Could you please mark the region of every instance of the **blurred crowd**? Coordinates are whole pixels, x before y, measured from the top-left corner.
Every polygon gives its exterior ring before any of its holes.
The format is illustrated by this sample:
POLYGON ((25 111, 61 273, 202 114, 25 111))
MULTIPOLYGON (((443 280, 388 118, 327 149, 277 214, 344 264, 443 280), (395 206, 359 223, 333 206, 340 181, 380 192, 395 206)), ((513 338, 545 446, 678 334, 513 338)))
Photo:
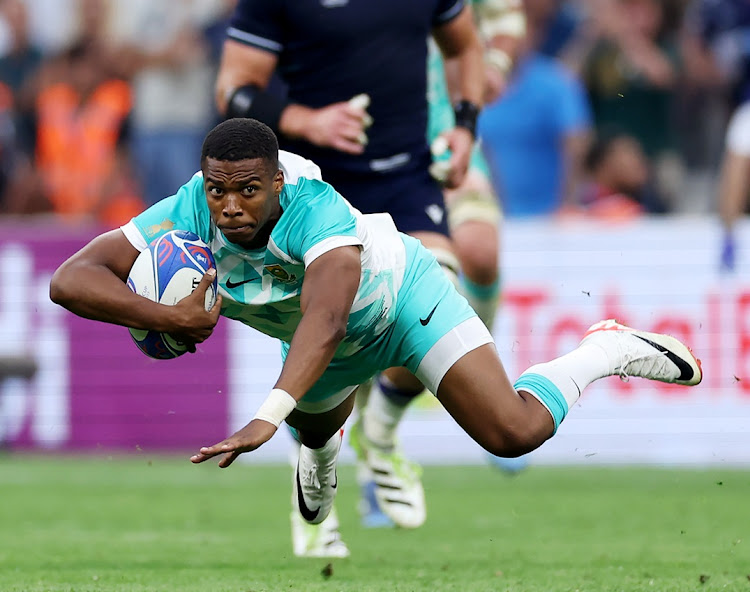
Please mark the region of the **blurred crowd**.
MULTIPOLYGON (((716 185, 730 116, 750 95, 750 1, 734 0, 525 0, 529 33, 503 97, 486 107, 480 119, 480 134, 507 217, 579 213, 621 218, 649 214, 716 212, 716 185)), ((52 213, 70 220, 92 219, 113 228, 146 206, 174 192, 198 168, 201 138, 219 119, 214 107, 213 84, 225 28, 235 0, 0 0, 0 214, 52 213)))
POLYGON ((716 177, 724 147, 724 137, 730 115, 750 94, 750 3, 745 0, 526 0, 528 32, 523 54, 504 97, 486 109, 482 121, 482 137, 507 216, 584 212, 598 216, 625 218, 646 213, 704 213, 716 210, 716 177))
POLYGON ((219 119, 214 109, 213 84, 226 22, 235 2, 223 0, 0 0, 0 206, 5 214, 53 213, 74 221, 91 218, 111 227, 122 223, 149 204, 174 193, 198 168, 202 137, 219 119))

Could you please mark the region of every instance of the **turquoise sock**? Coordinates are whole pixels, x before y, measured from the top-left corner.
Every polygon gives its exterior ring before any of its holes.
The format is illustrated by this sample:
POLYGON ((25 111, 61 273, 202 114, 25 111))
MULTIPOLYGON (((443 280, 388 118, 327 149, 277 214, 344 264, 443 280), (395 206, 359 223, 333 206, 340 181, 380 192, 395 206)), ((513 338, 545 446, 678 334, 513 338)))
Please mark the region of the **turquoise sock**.
POLYGON ((500 280, 499 276, 492 284, 486 285, 482 285, 474 282, 463 274, 461 277, 461 284, 465 291, 465 294, 483 300, 495 299, 499 296, 500 290, 500 280))
POLYGON ((539 374, 531 373, 523 373, 514 384, 515 390, 521 390, 528 392, 542 403, 549 411, 553 417, 555 433, 569 410, 567 401, 560 389, 548 378, 539 374))

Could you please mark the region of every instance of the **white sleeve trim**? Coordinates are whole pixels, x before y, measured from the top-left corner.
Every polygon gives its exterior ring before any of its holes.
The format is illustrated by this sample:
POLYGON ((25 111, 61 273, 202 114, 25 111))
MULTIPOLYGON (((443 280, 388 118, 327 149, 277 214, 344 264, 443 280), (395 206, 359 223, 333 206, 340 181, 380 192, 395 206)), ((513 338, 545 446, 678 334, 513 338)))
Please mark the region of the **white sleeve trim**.
POLYGON ((362 248, 363 244, 359 237, 355 236, 334 236, 323 240, 311 247, 304 255, 304 260, 305 268, 309 267, 311 263, 322 255, 336 248, 347 246, 358 246, 362 248))
POLYGON ((457 0, 455 4, 451 7, 442 13, 437 16, 433 24, 442 25, 455 18, 462 11, 465 6, 465 0, 457 0))
POLYGON ((132 220, 120 228, 131 244, 139 251, 145 250, 148 246, 148 244, 142 235, 135 223, 132 220))
POLYGON ((750 102, 738 108, 732 117, 729 124, 726 137, 726 144, 728 149, 735 154, 746 157, 750 156, 750 102))
POLYGON ((227 30, 227 36, 233 40, 261 48, 277 54, 281 52, 283 48, 281 44, 273 40, 249 33, 250 32, 243 31, 235 27, 229 27, 227 30))

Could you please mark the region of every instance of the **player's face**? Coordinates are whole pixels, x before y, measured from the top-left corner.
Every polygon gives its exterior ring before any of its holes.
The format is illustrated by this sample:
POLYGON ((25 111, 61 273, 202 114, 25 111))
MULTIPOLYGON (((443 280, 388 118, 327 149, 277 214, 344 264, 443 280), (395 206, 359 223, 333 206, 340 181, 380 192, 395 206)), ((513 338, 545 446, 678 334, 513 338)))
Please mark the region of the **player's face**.
POLYGON ((248 249, 259 248, 266 245, 271 232, 280 215, 279 196, 283 187, 283 173, 277 169, 273 170, 270 164, 262 159, 248 159, 237 161, 224 161, 207 158, 203 165, 204 185, 208 206, 214 221, 228 241, 248 249))

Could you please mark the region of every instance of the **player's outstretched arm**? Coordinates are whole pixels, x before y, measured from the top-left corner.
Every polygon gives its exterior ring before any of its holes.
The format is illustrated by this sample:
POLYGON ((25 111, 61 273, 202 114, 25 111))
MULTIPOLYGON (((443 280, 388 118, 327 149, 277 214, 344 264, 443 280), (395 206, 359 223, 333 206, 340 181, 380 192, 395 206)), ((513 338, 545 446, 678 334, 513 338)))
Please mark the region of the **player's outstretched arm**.
POLYGON ((99 236, 68 259, 55 271, 50 284, 50 296, 51 300, 81 317, 139 329, 147 329, 187 336, 194 342, 202 342, 208 326, 211 331, 218 319, 221 303, 220 296, 212 311, 205 311, 203 303, 206 290, 213 278, 207 277, 194 293, 176 306, 168 306, 159 304, 132 292, 125 283, 131 268, 139 253, 119 228, 99 236))
POLYGON ((358 289, 361 275, 360 249, 354 245, 333 249, 312 262, 306 270, 301 299, 302 318, 292 339, 287 357, 276 387, 287 391, 298 400, 317 382, 331 361, 338 346, 346 334, 347 324, 352 305, 358 289))
POLYGON ((281 374, 272 393, 251 422, 228 438, 212 446, 202 447, 190 460, 194 463, 200 463, 219 455, 223 455, 219 463, 222 468, 228 467, 240 454, 254 450, 271 438, 281 422, 293 410, 295 405, 322 375, 332 359, 337 347, 345 335, 350 310, 358 289, 361 271, 360 252, 358 247, 348 246, 334 249, 316 259, 306 269, 302 292, 301 305, 303 316, 296 330, 281 374))

